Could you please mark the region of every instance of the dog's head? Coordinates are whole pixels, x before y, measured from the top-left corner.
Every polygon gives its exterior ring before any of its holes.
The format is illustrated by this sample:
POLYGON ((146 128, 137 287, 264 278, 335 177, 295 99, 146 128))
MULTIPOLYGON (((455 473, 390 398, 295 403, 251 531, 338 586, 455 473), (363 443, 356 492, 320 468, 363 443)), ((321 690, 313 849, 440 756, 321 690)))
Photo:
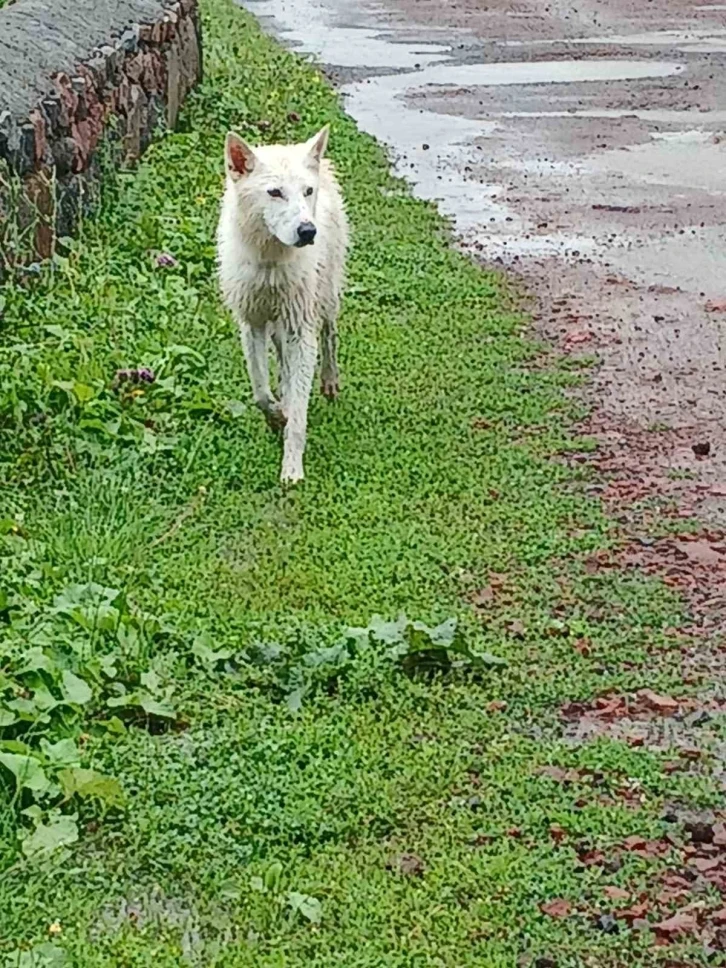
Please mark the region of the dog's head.
POLYGON ((327 147, 329 128, 326 126, 308 141, 299 144, 252 147, 236 134, 229 132, 226 137, 225 156, 228 185, 235 194, 245 219, 250 218, 285 246, 302 247, 313 243, 317 232, 315 213, 321 162, 327 147))

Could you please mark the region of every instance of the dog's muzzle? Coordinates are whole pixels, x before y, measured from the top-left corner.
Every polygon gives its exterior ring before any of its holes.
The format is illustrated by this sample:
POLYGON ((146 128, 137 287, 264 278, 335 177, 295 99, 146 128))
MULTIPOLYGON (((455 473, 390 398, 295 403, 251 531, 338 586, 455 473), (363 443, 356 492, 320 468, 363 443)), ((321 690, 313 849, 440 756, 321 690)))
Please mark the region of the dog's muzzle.
POLYGON ((298 238, 295 244, 296 247, 301 247, 313 244, 317 231, 316 226, 311 222, 303 222, 298 226, 297 233, 298 238))

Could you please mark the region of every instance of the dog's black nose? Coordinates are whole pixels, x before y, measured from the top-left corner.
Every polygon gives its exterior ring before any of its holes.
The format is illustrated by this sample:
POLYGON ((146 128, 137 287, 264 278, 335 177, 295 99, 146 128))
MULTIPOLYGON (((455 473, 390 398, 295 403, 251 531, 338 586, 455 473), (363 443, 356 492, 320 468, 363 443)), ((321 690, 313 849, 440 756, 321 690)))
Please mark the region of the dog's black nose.
POLYGON ((311 222, 302 222, 297 229, 298 239, 298 245, 301 246, 312 244, 315 238, 317 230, 315 225, 311 222))

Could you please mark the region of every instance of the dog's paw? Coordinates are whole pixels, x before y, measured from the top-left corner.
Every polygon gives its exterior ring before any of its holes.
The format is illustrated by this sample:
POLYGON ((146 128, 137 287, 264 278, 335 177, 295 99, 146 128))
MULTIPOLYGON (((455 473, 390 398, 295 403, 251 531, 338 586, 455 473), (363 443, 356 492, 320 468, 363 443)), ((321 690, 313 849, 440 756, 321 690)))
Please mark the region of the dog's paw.
POLYGON ((280 477, 280 481, 283 486, 291 486, 300 483, 304 480, 304 474, 302 466, 296 467, 286 467, 283 463, 283 466, 280 477))
POLYGON ((337 399, 340 393, 340 389, 339 382, 337 377, 323 377, 321 381, 321 392, 323 396, 332 401, 337 399))

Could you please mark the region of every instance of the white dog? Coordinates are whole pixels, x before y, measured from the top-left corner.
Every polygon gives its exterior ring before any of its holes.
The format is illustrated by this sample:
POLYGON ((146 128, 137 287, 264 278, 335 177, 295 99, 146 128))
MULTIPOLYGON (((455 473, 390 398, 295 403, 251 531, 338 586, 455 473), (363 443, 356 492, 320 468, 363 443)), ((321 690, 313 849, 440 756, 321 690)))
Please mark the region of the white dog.
POLYGON ((274 429, 285 428, 281 481, 302 481, 308 407, 318 352, 318 336, 322 332, 321 390, 330 400, 338 395, 337 342, 336 323, 344 277, 348 227, 341 194, 330 162, 324 159, 329 133, 327 126, 308 141, 300 144, 251 147, 234 133, 228 133, 225 146, 226 184, 217 236, 220 283, 224 299, 239 327, 255 401, 274 429), (269 382, 268 339, 274 343, 279 363, 280 401, 274 396, 269 382))

